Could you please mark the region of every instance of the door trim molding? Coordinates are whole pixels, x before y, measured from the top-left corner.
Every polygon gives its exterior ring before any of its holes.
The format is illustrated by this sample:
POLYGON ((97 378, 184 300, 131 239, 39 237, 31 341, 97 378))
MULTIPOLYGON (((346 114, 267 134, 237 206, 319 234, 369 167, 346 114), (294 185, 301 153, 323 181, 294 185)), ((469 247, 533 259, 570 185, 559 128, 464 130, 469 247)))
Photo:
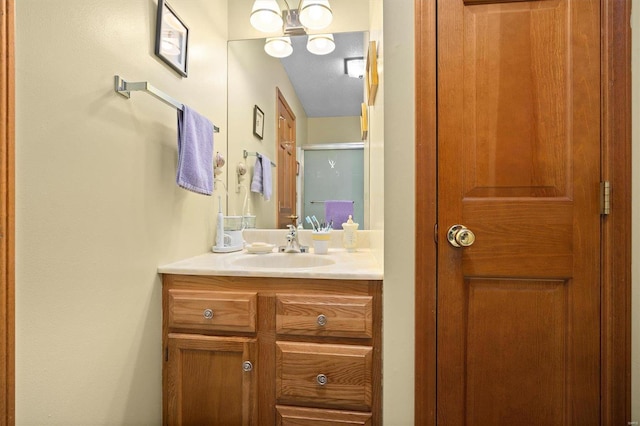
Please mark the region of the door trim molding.
POLYGON ((15 253, 14 249, 15 239, 15 186, 14 181, 15 159, 14 155, 15 139, 15 94, 14 77, 15 61, 14 38, 14 0, 3 0, 0 4, 0 31, 2 43, 0 47, 2 62, 0 70, 0 131, 2 139, 0 146, 0 234, 0 274, 0 384, 0 424, 11 425, 15 424, 15 284, 15 253))
POLYGON ((602 390, 601 425, 624 425, 631 420, 631 227, 631 41, 630 17, 631 13, 631 0, 602 0, 601 26, 602 30, 602 92, 603 96, 602 111, 602 180, 611 181, 611 214, 602 218, 602 282, 601 345, 602 349, 601 374, 602 390))
MULTIPOLYGON (((601 379, 602 384, 601 425, 627 424, 631 415, 631 184, 631 39, 630 21, 631 0, 601 0, 602 13, 601 26, 603 44, 601 56, 602 74, 602 179, 610 180, 612 188, 612 213, 602 220, 602 296, 601 329, 602 342, 601 379)), ((430 426, 436 423, 436 244, 424 236, 433 234, 437 216, 436 141, 436 11, 436 0, 415 0, 415 42, 416 116, 421 118, 416 123, 416 197, 415 344, 415 385, 414 424, 430 426)))
POLYGON ((428 238, 435 233, 434 225, 437 221, 436 196, 437 192, 436 121, 436 0, 415 0, 415 115, 421 119, 416 120, 415 145, 416 177, 415 265, 415 374, 414 425, 435 426, 436 422, 436 274, 437 255, 436 236, 428 238))

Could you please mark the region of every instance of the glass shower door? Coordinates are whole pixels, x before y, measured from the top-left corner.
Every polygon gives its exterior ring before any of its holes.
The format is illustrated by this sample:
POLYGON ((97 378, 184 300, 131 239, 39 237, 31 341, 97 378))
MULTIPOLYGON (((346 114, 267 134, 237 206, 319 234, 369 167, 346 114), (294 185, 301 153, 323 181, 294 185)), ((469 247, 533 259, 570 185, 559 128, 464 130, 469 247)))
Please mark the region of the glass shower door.
MULTIPOLYGON (((304 218, 314 214, 319 221, 323 221, 325 214, 325 200, 350 200, 354 202, 354 222, 360 223, 360 230, 364 226, 364 151, 363 147, 343 149, 333 149, 317 148, 309 149, 303 147, 303 182, 302 205, 303 214, 300 221, 307 230, 311 228, 304 218)), ((342 229, 341 224, 333 223, 333 229, 342 229)))

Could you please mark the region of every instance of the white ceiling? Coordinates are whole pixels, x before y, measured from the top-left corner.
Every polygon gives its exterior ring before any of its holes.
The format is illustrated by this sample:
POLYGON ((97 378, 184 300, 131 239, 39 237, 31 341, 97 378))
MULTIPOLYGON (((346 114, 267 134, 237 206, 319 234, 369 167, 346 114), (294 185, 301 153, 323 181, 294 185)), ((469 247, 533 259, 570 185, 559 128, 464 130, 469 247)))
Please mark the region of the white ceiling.
POLYGON ((300 36, 292 37, 293 54, 281 61, 292 83, 308 117, 360 116, 361 112, 361 104, 364 98, 364 84, 362 79, 352 78, 345 74, 344 58, 364 57, 365 36, 363 32, 334 33, 336 48, 332 53, 325 55, 314 55, 307 51, 306 46, 307 36, 300 36))

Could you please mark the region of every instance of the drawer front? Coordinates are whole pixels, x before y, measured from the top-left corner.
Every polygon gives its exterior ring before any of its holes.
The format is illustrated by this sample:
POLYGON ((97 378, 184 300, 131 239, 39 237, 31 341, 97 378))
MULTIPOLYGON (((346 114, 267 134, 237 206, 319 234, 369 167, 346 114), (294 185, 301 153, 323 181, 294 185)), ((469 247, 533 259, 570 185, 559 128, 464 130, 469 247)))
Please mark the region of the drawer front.
POLYGON ((330 336, 337 337, 371 338, 373 329, 372 310, 372 296, 366 296, 291 295, 277 294, 276 323, 276 333, 283 335, 330 336))
POLYGON ((333 426, 337 424, 347 426, 371 426, 371 413, 354 412, 312 408, 306 408, 286 406, 276 406, 277 419, 276 426, 333 426))
POLYGON ((189 329, 201 331, 221 331, 256 332, 256 306, 257 292, 225 292, 170 289, 168 293, 168 326, 172 329, 189 329))
POLYGON ((301 404, 322 407, 335 407, 366 411, 370 411, 372 402, 372 366, 373 348, 365 346, 317 344, 286 342, 276 342, 276 401, 281 404, 301 404))

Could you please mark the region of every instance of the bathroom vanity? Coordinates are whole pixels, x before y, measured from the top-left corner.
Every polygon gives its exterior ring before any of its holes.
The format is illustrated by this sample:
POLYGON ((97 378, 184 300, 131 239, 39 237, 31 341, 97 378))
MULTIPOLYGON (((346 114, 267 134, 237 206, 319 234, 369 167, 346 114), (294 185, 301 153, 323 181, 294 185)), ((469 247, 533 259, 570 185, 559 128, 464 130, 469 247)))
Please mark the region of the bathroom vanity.
POLYGON ((381 424, 381 347, 382 273, 369 252, 347 253, 343 250, 331 249, 328 255, 271 253, 266 255, 254 255, 243 252, 228 254, 208 254, 162 267, 163 279, 163 415, 165 424, 280 425, 377 425, 381 424), (318 266, 299 266, 306 262, 313 264, 313 257, 326 259, 318 266), (295 267, 285 266, 289 259, 295 267))

